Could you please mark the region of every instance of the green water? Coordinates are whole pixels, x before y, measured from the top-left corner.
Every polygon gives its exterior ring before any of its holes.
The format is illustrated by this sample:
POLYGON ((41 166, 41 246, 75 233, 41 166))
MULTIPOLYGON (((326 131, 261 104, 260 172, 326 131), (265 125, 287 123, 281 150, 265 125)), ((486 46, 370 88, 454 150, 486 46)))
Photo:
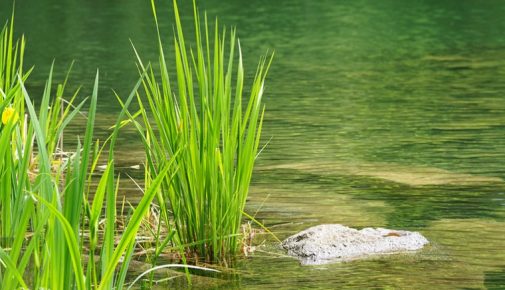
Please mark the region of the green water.
MULTIPOLYGON (((323 1, 210 0, 200 1, 211 17, 218 15, 224 24, 238 27, 248 70, 253 70, 257 58, 268 49, 275 49, 276 55, 266 89, 267 112, 264 131, 264 143, 271 139, 258 161, 247 209, 283 238, 309 226, 325 223, 342 223, 353 227, 380 226, 421 231, 432 243, 420 253, 305 268, 268 242, 251 257, 237 262, 238 275, 231 280, 213 279, 196 282, 198 287, 267 288, 299 289, 304 288, 452 289, 497 289, 505 287, 505 106, 505 1, 483 1, 323 1)), ((34 90, 41 89, 50 64, 55 56, 59 79, 72 59, 77 61, 72 78, 73 84, 83 84, 88 92, 96 69, 100 66, 102 89, 100 125, 104 136, 118 109, 110 88, 126 96, 137 78, 130 38, 146 58, 155 59, 154 36, 149 7, 145 1, 84 1, 29 0, 17 2, 17 29, 28 37, 27 62, 37 65, 29 86, 34 90)), ((134 141, 135 134, 126 131, 119 161, 126 167, 142 162, 141 149, 134 141)), ((0 15, 4 20, 10 12, 9 0, 1 0, 0 15)), ((172 20, 168 17, 161 22, 169 40, 172 20)), ((136 195, 131 186, 125 189, 127 195, 136 195)), ((169 17, 168 6, 159 10, 169 17)), ((82 131, 77 125, 74 133, 82 131)))

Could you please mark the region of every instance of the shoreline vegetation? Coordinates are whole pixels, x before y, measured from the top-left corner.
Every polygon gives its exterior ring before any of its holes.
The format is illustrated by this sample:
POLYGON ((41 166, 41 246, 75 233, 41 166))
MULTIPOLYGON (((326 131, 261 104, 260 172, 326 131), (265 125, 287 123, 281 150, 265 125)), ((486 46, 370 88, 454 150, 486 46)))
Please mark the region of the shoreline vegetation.
POLYGON ((166 268, 182 268, 190 284, 190 269, 216 272, 213 268, 227 266, 242 251, 247 255, 255 229, 242 225, 244 216, 264 227, 244 212, 254 162, 260 151, 260 139, 264 108, 262 101, 265 78, 274 54, 262 57, 244 103, 244 72, 240 45, 234 30, 221 32, 216 19, 214 31, 210 31, 206 14, 202 19, 194 1, 194 39, 185 38, 177 4, 174 0, 173 5, 175 18, 174 57, 166 58, 163 47, 170 44, 161 40, 155 4, 151 2, 158 37, 159 61, 155 64, 144 63, 135 48, 140 77, 123 103, 118 95, 120 112, 107 140, 93 140, 99 90, 99 74, 97 70, 92 95, 77 104, 76 99, 80 90, 68 93, 67 82, 71 66, 63 83, 54 81, 52 66, 37 110, 25 85, 32 69, 25 71, 23 62, 25 39, 14 40, 14 13, 0 33, 0 200, 0 284, 3 289, 122 289, 141 280, 144 286, 152 286, 155 281, 155 271, 166 268), (120 176, 115 175, 115 144, 123 126, 134 126, 145 148, 145 185, 140 189, 144 193, 138 204, 117 208, 120 176), (84 135, 79 137, 72 151, 63 151, 63 136, 66 128, 84 108, 88 108, 84 135), (136 277, 130 277, 129 265, 140 257, 151 267, 136 277), (101 155, 106 155, 107 165, 102 172, 98 163, 101 155), (131 101, 137 101, 141 108, 135 112, 129 111, 131 101), (201 260, 212 264, 206 268, 191 264, 201 260), (165 264, 167 253, 173 257, 177 264, 165 264), (196 44, 190 50, 185 43, 189 39, 196 44), (175 82, 168 79, 175 66, 175 82), (100 171, 98 183, 91 179, 100 171), (62 97, 72 95, 68 101, 62 97))

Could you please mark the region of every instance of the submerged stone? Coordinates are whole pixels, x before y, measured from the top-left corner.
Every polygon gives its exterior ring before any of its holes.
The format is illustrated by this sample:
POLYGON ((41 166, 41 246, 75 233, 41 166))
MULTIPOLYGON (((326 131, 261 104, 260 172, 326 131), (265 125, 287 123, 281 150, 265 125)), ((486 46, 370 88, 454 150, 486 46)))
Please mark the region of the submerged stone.
POLYGON ((315 265, 335 262, 348 261, 368 257, 372 255, 383 254, 398 253, 418 250, 428 243, 428 240, 418 232, 414 232, 399 230, 393 230, 381 228, 366 228, 359 230, 351 228, 338 224, 325 224, 312 227, 305 230, 286 239, 282 243, 282 247, 287 250, 289 255, 298 258, 303 265, 315 265))

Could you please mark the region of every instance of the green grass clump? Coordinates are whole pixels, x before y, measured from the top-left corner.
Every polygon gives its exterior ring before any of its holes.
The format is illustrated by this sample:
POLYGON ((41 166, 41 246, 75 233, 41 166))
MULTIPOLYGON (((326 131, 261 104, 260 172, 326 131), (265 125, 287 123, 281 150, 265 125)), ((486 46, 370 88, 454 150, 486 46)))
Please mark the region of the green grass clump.
MULTIPOLYGON (((52 117, 63 105, 63 99, 52 96, 52 69, 41 100, 41 108, 37 114, 21 79, 17 80, 24 99, 29 118, 23 125, 13 114, 0 128, 0 181, 2 192, 0 203, 2 238, 0 246, 0 285, 5 289, 33 288, 38 289, 122 289, 136 242, 135 238, 141 222, 173 163, 169 162, 161 170, 158 178, 153 181, 132 213, 126 227, 120 231, 116 226, 116 204, 118 181, 114 174, 114 146, 127 105, 134 97, 140 81, 130 95, 124 110, 120 113, 114 131, 106 143, 109 150, 108 164, 96 188, 91 191, 91 176, 95 171, 100 153, 105 145, 92 142, 98 92, 98 73, 90 102, 86 130, 75 151, 69 152, 63 157, 58 147, 64 129, 80 111, 86 100, 74 106, 71 101, 68 105, 73 109, 64 109, 60 119, 52 117), (104 214, 105 207, 105 225, 100 228, 99 223, 104 214)), ((58 87, 57 95, 64 91, 64 85, 58 87)), ((6 95, 0 88, 0 95, 6 95)))
POLYGON ((202 25, 199 13, 194 2, 194 35, 192 49, 188 48, 177 6, 177 1, 173 0, 175 22, 174 56, 172 64, 167 64, 160 34, 154 1, 151 1, 159 38, 159 80, 152 69, 143 64, 137 53, 140 71, 148 70, 148 75, 143 80, 147 105, 143 106, 143 100, 139 97, 145 129, 143 136, 147 157, 148 179, 156 178, 167 162, 172 161, 177 165, 169 171, 172 180, 167 179, 162 185, 162 191, 158 197, 167 224, 173 224, 177 231, 177 239, 190 252, 214 261, 223 260, 236 253, 240 245, 240 227, 254 165, 258 152, 264 109, 262 102, 265 79, 272 57, 261 58, 248 95, 244 103, 244 70, 240 45, 234 28, 229 33, 229 40, 225 39, 226 29, 221 34, 216 20, 214 31, 210 31, 206 15, 202 25), (169 68, 175 68, 177 90, 168 77, 172 72, 169 68), (152 112, 152 124, 147 113, 146 107, 152 112))
POLYGON ((14 35, 13 16, 10 24, 6 23, 0 32, 0 114, 1 118, 0 125, 0 246, 5 247, 11 247, 13 242, 11 237, 17 230, 19 224, 24 222, 16 218, 23 210, 26 202, 22 197, 14 193, 19 191, 25 187, 26 179, 12 178, 16 176, 24 176, 27 168, 28 164, 20 161, 20 156, 24 151, 26 137, 26 133, 19 124, 24 123, 24 102, 17 76, 23 74, 22 70, 24 50, 24 39, 14 40, 14 35))
MULTIPOLYGON (((61 84, 55 85, 52 66, 37 111, 24 84, 30 72, 23 72, 24 39, 14 41, 13 24, 7 25, 0 32, 0 282, 2 289, 120 289, 124 287, 130 262, 137 243, 136 236, 154 198, 158 199, 163 219, 152 232, 156 249, 150 261, 155 267, 142 273, 133 283, 146 275, 151 275, 157 269, 179 265, 156 265, 156 259, 169 244, 182 251, 202 256, 214 261, 224 261, 239 250, 242 217, 259 145, 264 111, 262 100, 265 79, 272 57, 261 58, 248 94, 244 96, 244 71, 240 46, 234 28, 229 34, 229 41, 225 41, 226 30, 220 33, 217 20, 211 32, 206 16, 202 25, 194 2, 195 45, 193 49, 187 49, 176 1, 174 0, 176 26, 174 67, 177 82, 176 91, 172 90, 162 42, 159 36, 159 65, 161 76, 159 81, 150 65, 144 66, 137 53, 141 77, 124 103, 119 99, 122 107, 109 138, 101 143, 93 139, 100 76, 97 72, 91 96, 79 103, 75 102, 79 89, 70 94, 66 91, 68 76, 61 84), (122 229, 117 226, 117 196, 119 188, 119 177, 115 175, 114 151, 119 132, 130 120, 139 131, 146 150, 146 183, 141 201, 130 211, 128 221, 122 229), (66 128, 81 113, 88 106, 85 131, 71 151, 63 150, 63 136, 66 128), (107 165, 97 184, 93 179, 103 150, 108 150, 107 165), (139 101, 141 111, 132 116, 127 109, 136 96, 139 101), (145 106, 138 90, 141 85, 144 89, 147 103, 145 106), (134 119, 142 116, 142 124, 134 119)), ((152 7, 157 27, 156 9, 152 0, 152 7)))

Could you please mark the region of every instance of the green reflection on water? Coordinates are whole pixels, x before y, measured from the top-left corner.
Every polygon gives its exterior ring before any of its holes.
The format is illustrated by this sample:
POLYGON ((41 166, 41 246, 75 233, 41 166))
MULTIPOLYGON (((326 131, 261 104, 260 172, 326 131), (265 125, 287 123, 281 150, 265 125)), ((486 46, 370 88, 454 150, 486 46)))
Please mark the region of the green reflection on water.
MULTIPOLYGON (((270 47, 276 50, 276 57, 267 85, 267 112, 264 131, 265 142, 273 138, 260 157, 247 209, 269 225, 282 237, 315 224, 335 222, 357 227, 385 226, 419 230, 433 241, 431 248, 418 255, 382 258, 373 260, 317 267, 301 267, 292 259, 259 252, 252 258, 238 263, 238 269, 243 272, 231 285, 246 288, 280 287, 297 289, 301 287, 328 288, 493 288, 505 284, 504 234, 505 198, 505 33, 505 2, 496 0, 480 1, 348 1, 326 0, 317 1, 285 0, 222 1, 210 0, 201 3, 211 17, 218 15, 224 24, 237 25, 246 59, 246 68, 252 69, 258 56, 270 47)), ((40 90, 53 57, 61 67, 76 59, 73 84, 84 84, 89 89, 96 67, 101 69, 102 81, 100 138, 104 136, 118 107, 109 89, 113 88, 122 93, 129 91, 137 75, 129 38, 146 57, 155 60, 154 33, 148 5, 139 1, 87 1, 27 0, 17 2, 17 28, 28 36, 27 62, 37 65, 29 87, 40 90)), ((143 160, 132 131, 123 134, 120 162, 126 168, 143 160)), ((0 19, 7 19, 10 10, 8 0, 0 4, 0 19)), ((170 19, 165 19, 161 26, 170 26, 170 19)), ((73 128, 78 135, 83 129, 77 126, 73 128)), ((266 249, 281 254, 278 249, 266 249)))

